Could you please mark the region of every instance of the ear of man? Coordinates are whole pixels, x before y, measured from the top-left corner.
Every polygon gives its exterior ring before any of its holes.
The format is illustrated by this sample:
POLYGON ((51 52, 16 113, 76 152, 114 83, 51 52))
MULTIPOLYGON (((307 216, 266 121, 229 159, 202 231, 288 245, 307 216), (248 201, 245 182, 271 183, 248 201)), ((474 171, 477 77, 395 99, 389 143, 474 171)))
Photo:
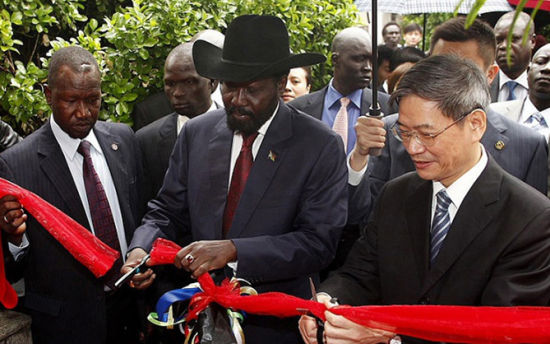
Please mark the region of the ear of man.
POLYGON ((488 83, 491 84, 498 74, 499 68, 497 64, 495 63, 493 63, 488 69, 486 72, 487 80, 488 78, 488 83))
POLYGON ((486 129, 486 121, 487 123, 486 113, 482 109, 478 109, 473 111, 470 115, 466 117, 468 121, 468 124, 472 130, 473 140, 480 141, 486 129))

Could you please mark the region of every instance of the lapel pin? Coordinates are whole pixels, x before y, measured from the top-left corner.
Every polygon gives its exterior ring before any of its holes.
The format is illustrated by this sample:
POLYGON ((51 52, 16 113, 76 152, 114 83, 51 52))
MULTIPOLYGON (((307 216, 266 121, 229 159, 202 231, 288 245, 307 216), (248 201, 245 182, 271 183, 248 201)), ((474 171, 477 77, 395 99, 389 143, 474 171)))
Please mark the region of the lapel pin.
POLYGON ((274 152, 270 150, 268 156, 269 159, 273 162, 275 162, 277 157, 277 156, 274 152))
POLYGON ((112 143, 111 146, 112 150, 117 151, 118 149, 119 148, 117 143, 112 143))
POLYGON ((503 149, 505 145, 503 141, 501 140, 500 140, 496 142, 495 147, 497 150, 501 150, 503 149))

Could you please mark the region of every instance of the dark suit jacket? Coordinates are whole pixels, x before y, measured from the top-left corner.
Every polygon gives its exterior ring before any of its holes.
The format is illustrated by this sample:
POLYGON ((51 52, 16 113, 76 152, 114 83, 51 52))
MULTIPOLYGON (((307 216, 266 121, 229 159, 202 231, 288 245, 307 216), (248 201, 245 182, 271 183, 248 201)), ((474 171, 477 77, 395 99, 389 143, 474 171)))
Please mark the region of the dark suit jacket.
POLYGON ((173 112, 147 125, 136 132, 136 137, 139 143, 142 154, 143 169, 146 183, 144 191, 147 201, 155 197, 162 185, 168 166, 169 159, 176 141, 177 135, 177 126, 178 114, 173 112))
MULTIPOLYGON (((537 133, 489 109, 487 113, 487 126, 486 131, 481 141, 486 150, 503 169, 545 194, 547 189, 547 145, 543 137, 537 133)), ((390 128, 397 120, 397 115, 384 117, 385 127, 388 133, 386 143, 380 156, 370 157, 367 170, 361 183, 356 187, 350 188, 350 203, 349 216, 356 221, 365 222, 370 213, 375 200, 383 186, 387 182, 410 171, 414 171, 415 167, 401 142, 396 139, 391 132, 390 128)))
POLYGON ((491 103, 498 102, 499 91, 500 81, 500 76, 498 72, 497 74, 493 81, 490 85, 490 91, 491 103))
MULTIPOLYGON (((104 283, 71 256, 33 217, 29 216, 26 233, 30 244, 24 269, 25 291, 24 307, 28 309, 32 317, 32 327, 34 340, 39 343, 61 343, 69 341, 75 343, 104 343, 106 332, 106 317, 104 283)), ((0 176, 9 180, 35 193, 71 217, 85 227, 90 228, 82 203, 65 159, 48 122, 21 142, 0 154, 0 176)), ((142 181, 139 149, 131 130, 127 125, 101 122, 97 122, 94 131, 105 155, 116 188, 128 243, 140 219, 140 196, 138 191, 142 181), (113 144, 117 144, 117 150, 113 149, 113 144)))
MULTIPOLYGON (((238 254, 237 276, 246 279, 260 292, 279 291, 307 298, 311 297, 307 276, 314 275, 333 259, 340 231, 345 223, 347 212, 347 172, 342 141, 333 131, 318 121, 281 103, 259 149, 235 214, 228 236, 236 246, 238 254)), ((194 240, 213 240, 222 238, 222 221, 229 183, 229 170, 233 132, 227 127, 225 110, 216 110, 197 117, 187 122, 177 140, 163 185, 156 199, 152 200, 142 225, 136 231, 130 248, 141 247, 149 250, 154 239, 160 236, 174 237, 176 231, 190 232, 194 240)), ((245 327, 246 340, 252 343, 279 343, 298 342, 295 320, 289 321, 274 320, 269 322, 250 316, 245 327)))
POLYGON ((145 188, 144 190, 147 200, 154 198, 162 185, 166 171, 168 168, 168 164, 177 136, 177 124, 178 114, 174 112, 151 123, 136 132, 136 137, 139 143, 141 149, 144 174, 145 178, 145 188))
POLYGON ((414 171, 387 183, 381 193, 375 209, 366 229, 366 235, 358 240, 342 269, 333 274, 319 289, 339 298, 342 303, 354 305, 377 304, 422 304, 510 306, 519 305, 537 305, 546 306, 550 300, 550 201, 546 197, 502 170, 489 155, 488 165, 465 197, 455 217, 434 265, 430 268, 429 264, 432 181, 422 180, 414 171))
MULTIPOLYGON (((297 109, 302 111, 318 119, 322 120, 322 115, 325 97, 328 87, 328 85, 315 92, 301 96, 288 103, 297 109)), ((381 110, 384 115, 395 113, 398 111, 397 106, 389 106, 389 95, 378 91, 378 102, 380 105, 381 110)), ((372 90, 369 88, 364 88, 362 93, 360 114, 367 114, 372 103, 372 90)))
MULTIPOLYGON (((346 225, 342 233, 335 259, 327 269, 321 275, 323 280, 329 271, 339 268, 344 262, 353 244, 359 236, 359 232, 360 228, 355 218, 349 217, 346 225)), ((288 104, 322 121, 322 116, 325 98, 326 93, 328 89, 328 85, 318 91, 299 97, 288 104)), ((398 108, 389 106, 389 97, 386 93, 378 92, 378 99, 382 113, 386 115, 397 112, 398 108)), ((369 88, 364 88, 362 93, 360 114, 367 114, 372 103, 372 90, 369 88)))
POLYGON ((490 85, 490 91, 491 101, 492 103, 497 102, 498 102, 499 88, 499 76, 498 72, 496 77, 495 77, 493 81, 490 85))
POLYGON ((135 105, 131 115, 133 122, 133 129, 136 131, 150 123, 174 111, 167 96, 164 92, 159 92, 149 96, 142 101, 136 104, 135 105))

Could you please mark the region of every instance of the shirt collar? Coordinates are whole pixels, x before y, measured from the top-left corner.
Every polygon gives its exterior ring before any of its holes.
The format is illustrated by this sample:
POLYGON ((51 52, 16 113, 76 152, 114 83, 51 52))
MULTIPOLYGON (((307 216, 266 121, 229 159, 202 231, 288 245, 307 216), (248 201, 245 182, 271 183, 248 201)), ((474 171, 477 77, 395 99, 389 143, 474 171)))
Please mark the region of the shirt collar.
POLYGON ((345 96, 340 93, 339 91, 334 88, 333 83, 333 79, 331 79, 327 90, 326 101, 329 108, 333 107, 335 103, 339 102, 342 97, 346 97, 350 99, 351 103, 353 103, 356 107, 360 109, 361 105, 362 89, 358 89, 345 96))
POLYGON ((523 106, 521 113, 520 123, 524 123, 528 120, 530 116, 536 113, 540 113, 544 119, 547 124, 550 125, 550 108, 545 109, 541 111, 538 110, 532 102, 531 102, 529 97, 526 97, 523 106))
POLYGON ((441 189, 446 189, 448 195, 458 210, 463 200, 486 166, 488 161, 488 157, 482 144, 480 142, 481 152, 481 156, 478 162, 469 170, 461 176, 452 184, 447 188, 438 181, 433 181, 433 198, 441 189))
MULTIPOLYGON (((78 146, 80 145, 81 139, 76 139, 69 136, 56 122, 52 114, 50 117, 50 124, 53 134, 60 146, 63 153, 66 158, 72 161, 75 157, 77 153, 78 146)), ((90 141, 91 145, 98 153, 103 154, 97 138, 94 133, 93 128, 89 133, 83 140, 90 141)))
MULTIPOLYGON (((529 89, 528 85, 527 76, 527 71, 524 71, 518 78, 514 79, 518 84, 522 86, 526 89, 529 89)), ((499 71, 500 76, 499 79, 499 90, 502 89, 503 85, 507 82, 511 80, 507 75, 500 70, 499 71)))

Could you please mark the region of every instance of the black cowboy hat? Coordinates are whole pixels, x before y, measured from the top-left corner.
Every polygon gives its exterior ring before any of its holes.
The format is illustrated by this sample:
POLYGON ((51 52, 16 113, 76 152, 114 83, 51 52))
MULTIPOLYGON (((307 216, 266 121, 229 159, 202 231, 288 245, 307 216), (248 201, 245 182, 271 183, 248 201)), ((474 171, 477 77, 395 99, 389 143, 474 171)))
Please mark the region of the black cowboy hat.
POLYGON ((290 54, 288 33, 285 25, 282 20, 273 16, 245 15, 236 18, 232 21, 227 30, 223 50, 205 41, 196 41, 193 46, 193 59, 198 74, 207 78, 225 81, 240 82, 255 80, 276 75, 280 73, 284 73, 291 68, 315 64, 325 61, 325 57, 321 54, 314 53, 290 54))

